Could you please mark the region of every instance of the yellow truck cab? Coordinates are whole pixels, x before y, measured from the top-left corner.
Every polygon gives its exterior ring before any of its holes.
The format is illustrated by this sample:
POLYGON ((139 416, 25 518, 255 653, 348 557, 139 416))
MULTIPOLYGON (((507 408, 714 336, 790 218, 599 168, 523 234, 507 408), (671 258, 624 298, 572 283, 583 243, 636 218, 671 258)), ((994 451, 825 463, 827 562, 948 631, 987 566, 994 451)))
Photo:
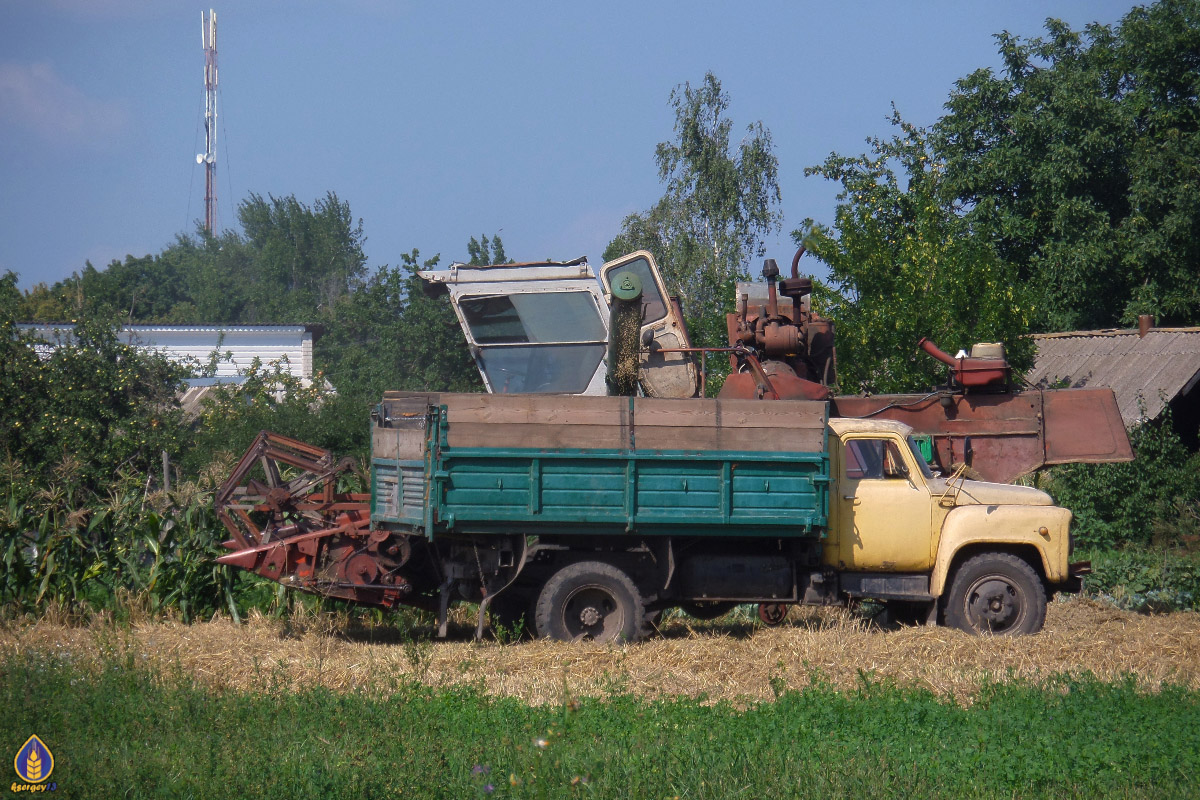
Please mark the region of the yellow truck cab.
POLYGON ((828 420, 834 491, 830 498, 830 521, 823 554, 825 563, 839 573, 842 590, 852 597, 868 597, 888 601, 902 618, 935 620, 940 607, 946 624, 964 629, 997 633, 1033 633, 1042 627, 1048 594, 1074 583, 1069 564, 1071 511, 1055 506, 1049 495, 1034 488, 969 480, 960 476, 938 477, 931 471, 911 437, 911 428, 899 422, 835 418, 828 420))

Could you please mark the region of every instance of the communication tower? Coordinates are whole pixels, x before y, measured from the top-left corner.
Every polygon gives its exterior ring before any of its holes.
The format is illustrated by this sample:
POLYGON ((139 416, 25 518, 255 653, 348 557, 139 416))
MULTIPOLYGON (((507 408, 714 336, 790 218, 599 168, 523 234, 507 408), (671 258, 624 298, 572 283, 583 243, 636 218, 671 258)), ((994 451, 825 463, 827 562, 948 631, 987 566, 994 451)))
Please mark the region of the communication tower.
POLYGON ((217 17, 214 10, 210 9, 207 18, 202 10, 202 46, 205 58, 204 78, 205 88, 205 120, 206 148, 205 152, 197 155, 196 160, 205 167, 205 207, 204 228, 207 235, 213 235, 217 222, 216 173, 217 143, 217 92, 218 80, 217 57, 217 17))

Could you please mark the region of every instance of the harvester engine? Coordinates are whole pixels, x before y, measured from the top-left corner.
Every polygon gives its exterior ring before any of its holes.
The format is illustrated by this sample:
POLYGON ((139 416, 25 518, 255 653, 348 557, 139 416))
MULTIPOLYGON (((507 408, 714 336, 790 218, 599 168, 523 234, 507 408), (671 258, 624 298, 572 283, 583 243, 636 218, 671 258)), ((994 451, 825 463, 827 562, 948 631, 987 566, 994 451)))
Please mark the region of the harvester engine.
MULTIPOLYGON (((737 313, 726 316, 730 346, 743 347, 756 355, 778 398, 823 400, 832 396, 830 389, 836 378, 833 323, 812 312, 809 302, 813 284, 810 278, 798 276, 798 263, 805 249, 800 247, 793 259, 790 278, 776 281, 780 271, 774 259, 765 260, 763 271, 767 290, 766 298, 751 295, 750 285, 739 285, 737 313)), ((745 398, 760 397, 754 377, 744 364, 735 360, 733 366, 736 371, 727 378, 721 393, 722 397, 745 398)))

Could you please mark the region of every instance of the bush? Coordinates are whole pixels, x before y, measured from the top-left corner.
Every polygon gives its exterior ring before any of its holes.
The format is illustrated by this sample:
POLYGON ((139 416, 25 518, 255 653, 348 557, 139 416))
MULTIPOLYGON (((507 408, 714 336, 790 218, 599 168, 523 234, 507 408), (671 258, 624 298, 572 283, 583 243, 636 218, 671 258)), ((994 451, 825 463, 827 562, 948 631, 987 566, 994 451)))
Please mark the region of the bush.
POLYGON ((1058 503, 1074 512, 1077 542, 1084 547, 1105 548, 1156 543, 1167 546, 1189 543, 1200 531, 1200 454, 1189 454, 1172 426, 1169 410, 1158 419, 1135 428, 1129 434, 1136 458, 1131 462, 1110 464, 1074 464, 1053 468, 1046 487, 1058 503))
POLYGON ((339 455, 368 456, 370 428, 369 417, 373 400, 336 393, 326 388, 320 374, 314 383, 307 385, 276 363, 264 365, 256 362, 245 373, 243 383, 218 386, 205 399, 204 410, 195 423, 192 445, 184 457, 184 470, 194 473, 215 462, 230 462, 241 455, 261 430, 268 430, 330 450, 339 455))
POLYGON ((54 474, 66 460, 76 464, 73 474, 80 490, 102 494, 108 481, 121 469, 145 473, 158 463, 161 451, 178 452, 185 435, 175 394, 188 371, 162 357, 121 342, 111 320, 79 318, 71 338, 48 353, 39 353, 36 340, 19 334, 9 313, 0 311, 0 452, 20 462, 28 480, 23 486, 57 487, 54 474))
POLYGON ((1122 608, 1140 611, 1200 610, 1200 555, 1160 549, 1146 551, 1127 549, 1119 551, 1080 551, 1076 557, 1092 561, 1093 574, 1086 578, 1085 593, 1110 601, 1122 608))

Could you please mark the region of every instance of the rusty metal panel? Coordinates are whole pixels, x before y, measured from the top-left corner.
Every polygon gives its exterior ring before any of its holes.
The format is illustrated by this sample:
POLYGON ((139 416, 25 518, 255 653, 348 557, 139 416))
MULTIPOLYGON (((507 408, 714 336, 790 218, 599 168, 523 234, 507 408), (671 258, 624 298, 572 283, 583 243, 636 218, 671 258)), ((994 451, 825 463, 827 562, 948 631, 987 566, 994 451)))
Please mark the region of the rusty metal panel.
POLYGON ((1046 464, 1056 464, 1080 462, 1093 463, 1132 461, 1133 455, 1115 395, 1110 388, 1049 391, 1044 393, 1044 420, 1046 464))
POLYGON ((889 419, 909 424, 916 433, 933 437, 935 467, 947 472, 959 464, 968 464, 982 479, 1006 483, 1046 465, 1077 462, 1096 463, 1131 460, 1133 455, 1111 390, 1102 389, 984 394, 970 394, 937 392, 924 395, 885 395, 866 397, 839 396, 833 400, 837 417, 889 419))

